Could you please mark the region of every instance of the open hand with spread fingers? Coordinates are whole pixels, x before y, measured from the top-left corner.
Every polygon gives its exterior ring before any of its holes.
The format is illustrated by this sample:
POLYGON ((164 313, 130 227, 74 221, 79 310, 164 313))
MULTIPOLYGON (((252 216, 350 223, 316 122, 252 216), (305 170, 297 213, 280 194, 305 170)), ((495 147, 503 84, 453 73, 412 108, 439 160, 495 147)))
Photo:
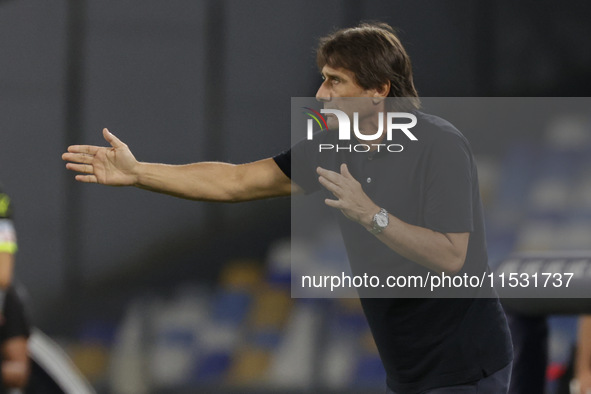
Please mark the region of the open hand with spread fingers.
POLYGON ((74 178, 78 181, 88 183, 96 183, 114 186, 129 186, 137 183, 137 176, 136 169, 139 163, 129 149, 128 146, 116 137, 105 128, 103 131, 103 137, 112 147, 103 147, 88 145, 72 145, 68 147, 68 151, 62 155, 62 160, 67 161, 66 168, 80 173, 74 178))

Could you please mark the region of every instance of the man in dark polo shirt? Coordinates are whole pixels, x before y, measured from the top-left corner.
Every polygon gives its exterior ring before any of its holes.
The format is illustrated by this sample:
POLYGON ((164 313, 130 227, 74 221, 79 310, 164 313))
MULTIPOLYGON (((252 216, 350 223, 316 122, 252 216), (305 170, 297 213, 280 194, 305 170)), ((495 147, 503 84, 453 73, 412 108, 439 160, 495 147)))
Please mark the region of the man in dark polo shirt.
MULTIPOLYGON (((391 27, 384 24, 365 24, 338 31, 321 40, 317 53, 317 61, 324 80, 316 96, 326 109, 346 110, 347 98, 361 98, 367 111, 359 111, 357 140, 373 147, 365 153, 341 151, 325 154, 318 152, 319 143, 338 143, 336 130, 324 131, 275 157, 241 165, 213 162, 204 162, 178 166, 138 162, 125 144, 104 128, 103 133, 111 148, 83 145, 70 146, 63 156, 68 169, 80 172, 77 181, 122 186, 134 186, 192 200, 233 202, 320 191, 326 194, 325 205, 340 210, 339 222, 353 272, 375 268, 398 275, 416 273, 456 275, 488 272, 482 212, 475 164, 467 141, 452 125, 442 119, 419 112, 420 102, 413 83, 410 60, 391 27), (390 110, 387 98, 403 98, 404 108, 416 118, 416 141, 404 145, 404 154, 376 150, 377 146, 384 141, 385 133, 378 134, 380 117, 374 114, 390 110)), ((387 374, 388 391, 398 393, 506 393, 508 386, 512 359, 511 344, 504 314, 494 292, 470 288, 469 297, 455 298, 361 297, 362 304, 387 374)), ((337 118, 328 116, 328 129, 338 127, 337 118)))
MULTIPOLYGON (((403 152, 389 152, 385 149, 360 152, 346 150, 323 152, 318 147, 340 144, 336 130, 317 133, 313 140, 302 140, 290 150, 274 158, 280 168, 308 193, 320 191, 329 205, 337 205, 345 214, 337 216, 353 275, 375 275, 383 279, 386 273, 407 277, 443 272, 481 276, 488 272, 483 217, 475 165, 468 142, 458 130, 443 119, 414 110, 418 124, 411 131, 418 141, 407 143, 402 134, 389 142, 405 146, 403 152), (438 242, 436 236, 457 235, 469 233, 466 255, 460 267, 441 265, 429 255, 427 242, 438 242), (355 206, 371 206, 370 213, 383 209, 389 213, 388 225, 378 234, 372 234, 373 222, 354 217, 358 211, 355 206), (356 192, 356 204, 342 198, 349 188, 363 190, 363 194, 356 192), (404 241, 404 236, 419 237, 422 232, 429 232, 425 240, 409 239, 404 241), (418 250, 407 244, 420 244, 418 250), (366 198, 372 202, 358 202, 366 198)), ((509 335, 503 311, 493 291, 487 286, 463 289, 456 294, 462 298, 410 297, 428 295, 426 290, 408 289, 359 288, 362 305, 388 376, 388 387, 396 393, 456 392, 460 381, 465 392, 501 393, 506 391, 511 351, 509 335), (503 374, 504 384, 495 380, 503 374)))

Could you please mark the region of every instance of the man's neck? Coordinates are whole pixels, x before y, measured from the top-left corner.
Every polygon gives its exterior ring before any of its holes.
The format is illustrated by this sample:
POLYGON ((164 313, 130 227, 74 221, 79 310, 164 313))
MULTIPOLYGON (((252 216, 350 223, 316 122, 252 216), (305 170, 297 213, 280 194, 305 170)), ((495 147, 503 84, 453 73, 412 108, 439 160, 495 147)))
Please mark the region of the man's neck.
MULTIPOLYGON (((370 151, 373 151, 377 149, 379 144, 383 141, 386 135, 385 124, 386 124, 385 113, 382 116, 382 131, 378 137, 372 140, 363 140, 359 139, 355 133, 354 134, 356 139, 359 143, 369 145, 370 147, 370 151)), ((379 119, 369 119, 366 121, 359 125, 359 132, 364 135, 375 135, 379 128, 379 119)))

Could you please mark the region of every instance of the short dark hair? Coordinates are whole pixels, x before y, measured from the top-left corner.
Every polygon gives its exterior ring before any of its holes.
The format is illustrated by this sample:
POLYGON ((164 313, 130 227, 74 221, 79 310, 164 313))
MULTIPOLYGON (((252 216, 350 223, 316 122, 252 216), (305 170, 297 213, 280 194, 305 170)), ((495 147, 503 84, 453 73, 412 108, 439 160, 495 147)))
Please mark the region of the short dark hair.
POLYGON ((392 27, 386 23, 376 22, 370 23, 363 23, 355 27, 338 30, 320 39, 316 54, 319 70, 327 65, 333 68, 344 68, 354 73, 357 83, 364 89, 378 88, 389 81, 391 85, 388 97, 408 98, 410 107, 419 108, 421 103, 414 85, 411 62, 409 57, 392 27))

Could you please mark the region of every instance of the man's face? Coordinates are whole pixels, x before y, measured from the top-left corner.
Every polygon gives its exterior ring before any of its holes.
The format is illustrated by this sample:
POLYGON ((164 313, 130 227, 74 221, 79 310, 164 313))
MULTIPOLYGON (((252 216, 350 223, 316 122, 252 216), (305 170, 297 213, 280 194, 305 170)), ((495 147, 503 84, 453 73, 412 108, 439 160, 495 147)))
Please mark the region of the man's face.
MULTIPOLYGON (((376 111, 375 105, 372 105, 371 99, 376 96, 376 89, 371 89, 367 90, 361 87, 356 81, 354 73, 344 68, 335 68, 325 65, 321 71, 323 81, 316 94, 316 99, 324 104, 324 109, 337 109, 346 113, 352 121, 354 112, 359 113, 360 121, 367 116, 371 116, 375 117, 376 111)), ((338 129, 338 122, 337 117, 329 113, 326 117, 329 129, 338 129)))
POLYGON ((370 91, 364 89, 360 86, 357 83, 353 72, 343 68, 333 68, 325 64, 321 71, 323 82, 315 95, 318 101, 328 102, 335 98, 344 97, 370 97, 370 91))

